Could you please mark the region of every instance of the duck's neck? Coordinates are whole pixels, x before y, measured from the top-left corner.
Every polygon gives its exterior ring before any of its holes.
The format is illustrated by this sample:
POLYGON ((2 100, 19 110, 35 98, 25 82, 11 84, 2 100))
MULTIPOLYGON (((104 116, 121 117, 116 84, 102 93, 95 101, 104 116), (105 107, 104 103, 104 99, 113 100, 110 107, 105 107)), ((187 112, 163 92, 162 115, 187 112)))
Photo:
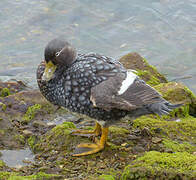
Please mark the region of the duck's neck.
POLYGON ((40 86, 39 86, 42 93, 46 98, 47 100, 56 105, 62 106, 64 104, 65 98, 65 94, 63 85, 64 83, 63 69, 62 68, 58 68, 60 69, 57 69, 54 75, 53 79, 49 80, 48 82, 44 81, 42 81, 40 86))

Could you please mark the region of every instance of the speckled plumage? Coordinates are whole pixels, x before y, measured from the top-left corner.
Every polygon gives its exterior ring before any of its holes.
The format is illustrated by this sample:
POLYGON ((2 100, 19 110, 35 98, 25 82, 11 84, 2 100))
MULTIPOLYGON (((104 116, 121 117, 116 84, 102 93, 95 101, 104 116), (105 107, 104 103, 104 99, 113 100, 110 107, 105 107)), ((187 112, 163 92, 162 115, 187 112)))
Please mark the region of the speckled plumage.
POLYGON ((43 73, 45 68, 45 63, 43 62, 38 66, 37 74, 38 84, 41 92, 46 98, 49 101, 53 104, 65 107, 74 112, 85 114, 89 116, 98 120, 102 120, 106 121, 109 120, 114 121, 126 115, 128 111, 124 111, 116 109, 109 112, 105 110, 98 108, 94 107, 90 100, 90 96, 91 88, 97 85, 120 72, 125 73, 126 71, 121 64, 117 61, 113 59, 93 53, 90 53, 85 55, 79 54, 76 59, 72 66, 67 69, 66 67, 62 67, 55 73, 55 78, 51 80, 47 83, 41 79, 43 73), (108 74, 103 72, 109 72, 108 74))
POLYGON ((57 68, 52 79, 48 81, 43 80, 42 78, 45 68, 45 64, 44 60, 38 67, 37 72, 37 79, 40 90, 47 100, 56 105, 65 107, 74 112, 85 114, 100 121, 105 122, 103 126, 108 126, 128 114, 133 117, 137 117, 145 114, 156 113, 160 115, 169 113, 168 112, 172 109, 179 106, 172 105, 162 98, 160 94, 135 75, 131 83, 124 92, 120 94, 118 93, 127 75, 127 70, 122 66, 120 62, 112 58, 107 57, 94 53, 76 55, 75 50, 71 48, 69 44, 61 42, 59 47, 55 49, 52 45, 56 43, 56 40, 55 43, 49 43, 45 51, 45 61, 48 62, 50 57, 54 64, 57 64, 57 68))

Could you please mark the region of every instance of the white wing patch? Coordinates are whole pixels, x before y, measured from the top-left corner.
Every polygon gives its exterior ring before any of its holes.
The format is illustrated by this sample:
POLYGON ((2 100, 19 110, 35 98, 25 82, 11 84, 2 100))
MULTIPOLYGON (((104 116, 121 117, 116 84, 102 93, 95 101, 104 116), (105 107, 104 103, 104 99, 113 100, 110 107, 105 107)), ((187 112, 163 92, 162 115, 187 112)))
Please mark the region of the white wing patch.
POLYGON ((120 95, 124 93, 134 81, 136 79, 137 75, 130 71, 127 71, 127 75, 125 80, 123 81, 119 91, 118 90, 118 95, 120 95))

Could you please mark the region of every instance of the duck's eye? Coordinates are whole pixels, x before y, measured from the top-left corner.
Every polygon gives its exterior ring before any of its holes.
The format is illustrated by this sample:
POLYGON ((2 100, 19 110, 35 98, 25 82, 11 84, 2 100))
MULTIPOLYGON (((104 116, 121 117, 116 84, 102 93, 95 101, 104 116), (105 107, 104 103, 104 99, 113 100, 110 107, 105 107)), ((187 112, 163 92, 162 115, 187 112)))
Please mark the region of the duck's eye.
POLYGON ((56 52, 55 55, 57 58, 60 54, 60 50, 59 52, 56 52))

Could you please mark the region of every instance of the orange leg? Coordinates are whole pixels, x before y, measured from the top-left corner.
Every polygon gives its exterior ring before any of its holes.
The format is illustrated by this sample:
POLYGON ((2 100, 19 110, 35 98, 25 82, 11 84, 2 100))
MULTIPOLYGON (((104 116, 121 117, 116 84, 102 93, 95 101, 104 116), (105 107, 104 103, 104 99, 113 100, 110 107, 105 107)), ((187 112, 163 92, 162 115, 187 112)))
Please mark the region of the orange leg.
POLYGON ((73 156, 82 156, 96 153, 100 151, 105 147, 107 140, 109 130, 107 126, 107 128, 102 127, 101 130, 102 134, 100 140, 99 140, 95 143, 83 143, 78 145, 74 152, 73 156))
POLYGON ((93 131, 83 130, 78 130, 72 131, 71 135, 72 133, 72 135, 87 136, 88 137, 93 136, 97 136, 101 135, 101 125, 100 124, 96 122, 95 129, 93 131))

